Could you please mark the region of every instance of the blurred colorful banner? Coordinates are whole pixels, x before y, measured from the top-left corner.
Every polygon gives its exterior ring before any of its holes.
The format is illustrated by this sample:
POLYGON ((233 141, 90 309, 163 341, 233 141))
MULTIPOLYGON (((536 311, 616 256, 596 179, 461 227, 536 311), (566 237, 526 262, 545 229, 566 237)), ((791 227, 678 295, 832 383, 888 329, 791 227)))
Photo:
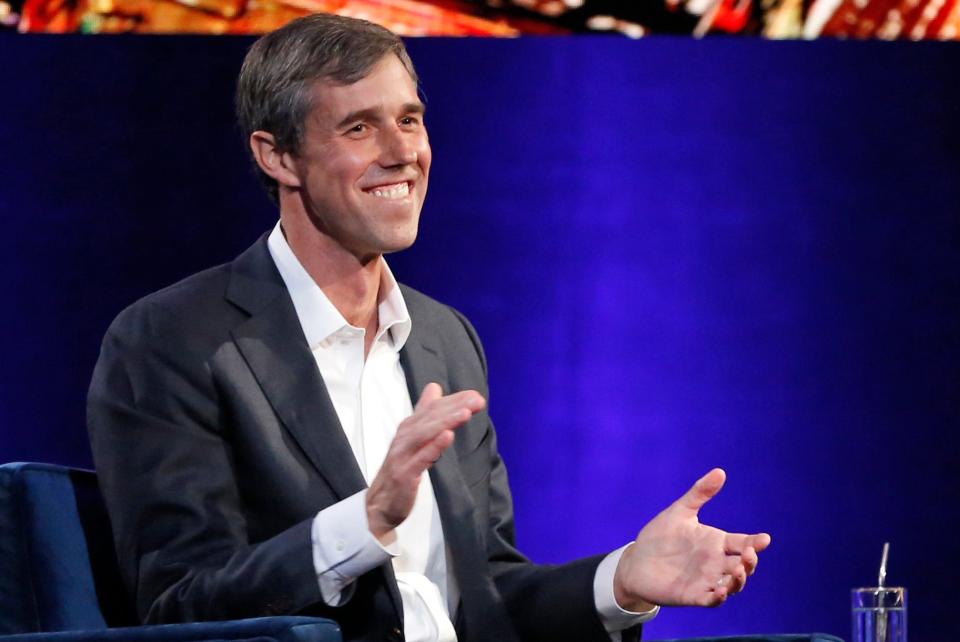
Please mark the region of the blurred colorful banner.
POLYGON ((373 20, 405 36, 485 36, 508 37, 526 34, 549 34, 612 33, 635 38, 650 34, 684 34, 693 35, 732 34, 781 39, 829 37, 870 39, 957 40, 960 29, 960 2, 954 0, 431 0, 0 0, 0 29, 44 33, 144 33, 257 34, 270 31, 299 16, 322 11, 373 20))

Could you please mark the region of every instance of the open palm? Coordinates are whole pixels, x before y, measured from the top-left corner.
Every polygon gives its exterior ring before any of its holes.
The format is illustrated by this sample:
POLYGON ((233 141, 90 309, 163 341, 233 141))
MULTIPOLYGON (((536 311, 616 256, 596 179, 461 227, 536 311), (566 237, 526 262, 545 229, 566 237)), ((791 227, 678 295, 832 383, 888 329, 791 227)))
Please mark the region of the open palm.
POLYGON ((701 507, 720 491, 725 481, 725 472, 715 468, 695 483, 689 491, 643 527, 633 544, 625 550, 616 571, 614 580, 615 596, 621 606, 630 610, 645 611, 651 604, 713 606, 720 604, 730 595, 743 589, 747 578, 755 570, 758 560, 757 553, 769 546, 771 537, 764 533, 751 535, 728 532, 699 523, 698 514, 701 507))

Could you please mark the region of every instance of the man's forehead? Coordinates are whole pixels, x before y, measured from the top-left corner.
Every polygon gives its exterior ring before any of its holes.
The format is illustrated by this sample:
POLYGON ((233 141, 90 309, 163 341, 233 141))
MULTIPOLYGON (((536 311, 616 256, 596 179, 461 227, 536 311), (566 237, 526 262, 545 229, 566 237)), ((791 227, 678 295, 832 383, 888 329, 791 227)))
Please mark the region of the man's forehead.
POLYGON ((314 96, 318 97, 324 94, 348 97, 352 95, 367 93, 372 90, 377 91, 385 95, 417 95, 417 84, 413 77, 397 56, 391 53, 383 57, 367 70, 366 74, 352 82, 343 82, 331 77, 325 77, 317 78, 310 82, 310 89, 314 96))
POLYGON ((412 73, 395 53, 390 52, 385 55, 367 69, 362 76, 351 82, 345 82, 331 76, 324 76, 317 78, 310 83, 313 88, 337 90, 348 90, 364 86, 371 83, 374 78, 388 82, 400 89, 412 89, 415 93, 417 89, 417 81, 412 73))
POLYGON ((361 109, 393 109, 402 106, 416 105, 419 111, 424 111, 424 106, 419 97, 416 82, 399 58, 394 53, 389 53, 371 67, 367 74, 352 83, 344 83, 332 78, 319 78, 310 83, 312 111, 330 114, 361 109))

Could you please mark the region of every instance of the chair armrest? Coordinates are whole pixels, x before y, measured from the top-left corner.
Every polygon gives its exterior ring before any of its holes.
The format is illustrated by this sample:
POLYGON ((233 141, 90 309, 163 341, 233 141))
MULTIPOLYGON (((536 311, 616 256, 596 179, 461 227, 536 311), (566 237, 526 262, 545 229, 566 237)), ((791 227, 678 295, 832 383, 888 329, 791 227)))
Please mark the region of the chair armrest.
POLYGON ((0 636, 0 642, 205 642, 209 641, 242 642, 342 642, 340 629, 336 622, 323 618, 292 616, 277 616, 237 620, 178 624, 152 625, 95 630, 19 634, 0 636))
POLYGON ((754 634, 714 637, 687 638, 672 640, 664 640, 659 642, 844 642, 841 638, 825 633, 807 633, 803 634, 754 634))

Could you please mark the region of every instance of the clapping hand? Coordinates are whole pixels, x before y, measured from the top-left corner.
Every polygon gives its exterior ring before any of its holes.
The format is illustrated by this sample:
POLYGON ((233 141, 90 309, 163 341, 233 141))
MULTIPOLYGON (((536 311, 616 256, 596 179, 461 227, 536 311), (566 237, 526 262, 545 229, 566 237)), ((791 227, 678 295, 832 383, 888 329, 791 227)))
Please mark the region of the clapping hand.
POLYGON ((413 507, 422 476, 454 441, 454 431, 485 407, 486 401, 477 391, 467 390, 444 396, 438 383, 430 383, 425 387, 413 413, 400 424, 390 445, 384 462, 370 485, 366 500, 369 531, 383 543, 391 543, 395 536, 394 531, 409 515, 413 507))

